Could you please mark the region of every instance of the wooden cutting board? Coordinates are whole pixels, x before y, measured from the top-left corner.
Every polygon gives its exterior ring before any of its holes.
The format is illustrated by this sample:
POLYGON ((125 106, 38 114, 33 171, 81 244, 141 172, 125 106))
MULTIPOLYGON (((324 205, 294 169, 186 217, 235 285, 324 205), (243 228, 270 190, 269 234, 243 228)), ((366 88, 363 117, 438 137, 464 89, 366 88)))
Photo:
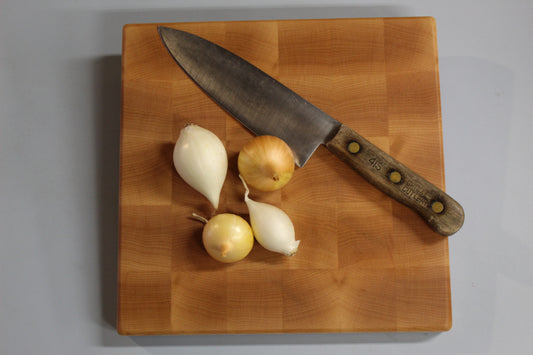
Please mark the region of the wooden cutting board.
MULTIPOLYGON (((248 217, 243 198, 244 190, 238 178, 236 158, 241 147, 253 135, 203 93, 174 62, 159 38, 156 24, 133 24, 124 26, 122 68, 122 124, 120 174, 120 221, 118 331, 122 334, 340 332, 441 331, 451 328, 451 303, 447 238, 432 232, 415 213, 381 193, 321 146, 304 168, 297 168, 291 182, 279 192, 267 193, 251 192, 251 198, 277 205, 291 217, 301 244, 296 256, 287 257, 267 251, 256 243, 250 255, 241 262, 229 265, 216 262, 207 255, 201 244, 202 224, 190 218, 193 212, 209 217, 213 211, 206 199, 187 185, 175 172, 172 162, 172 150, 181 128, 190 121, 211 130, 225 143, 229 158, 229 172, 222 192, 219 213, 228 212, 248 217)), ((258 66, 335 118, 351 127, 437 186, 444 188, 444 177, 436 27, 434 18, 334 19, 237 22, 180 23, 166 25, 194 33, 225 47, 258 66)))

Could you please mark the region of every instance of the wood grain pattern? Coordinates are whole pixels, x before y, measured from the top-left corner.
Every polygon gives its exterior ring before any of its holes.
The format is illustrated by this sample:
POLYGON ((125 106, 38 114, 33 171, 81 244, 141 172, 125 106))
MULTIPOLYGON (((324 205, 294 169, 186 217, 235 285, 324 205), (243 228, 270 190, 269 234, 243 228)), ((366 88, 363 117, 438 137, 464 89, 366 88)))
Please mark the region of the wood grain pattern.
MULTIPOLYGON (((304 168, 297 169, 291 182, 280 191, 269 193, 251 192, 251 198, 277 205, 287 212, 293 221, 301 247, 295 256, 287 257, 269 252, 256 244, 248 258, 229 266, 212 260, 203 249, 201 242, 202 224, 189 218, 192 211, 209 217, 213 212, 208 201, 183 182, 172 167, 172 149, 182 127, 190 121, 211 130, 225 143, 229 157, 229 173, 223 188, 219 212, 233 212, 248 218, 243 198, 244 191, 237 176, 237 155, 240 148, 252 135, 204 94, 183 72, 169 55, 158 36, 156 24, 125 25, 123 36, 122 125, 120 174, 120 221, 118 331, 122 334, 260 333, 307 332, 430 331, 448 330, 451 326, 451 304, 447 239, 430 230, 415 212, 384 195, 332 155, 325 147, 320 147, 304 168)), ((442 140, 435 23, 432 18, 389 18, 385 19, 357 19, 192 23, 164 24, 202 36, 242 56, 365 137, 437 186, 444 188, 442 140)))
POLYGON ((464 221, 463 207, 443 191, 380 149, 346 125, 341 125, 340 129, 333 138, 326 143, 326 147, 376 187, 388 195, 416 211, 432 229, 445 236, 452 235, 460 229, 464 221))

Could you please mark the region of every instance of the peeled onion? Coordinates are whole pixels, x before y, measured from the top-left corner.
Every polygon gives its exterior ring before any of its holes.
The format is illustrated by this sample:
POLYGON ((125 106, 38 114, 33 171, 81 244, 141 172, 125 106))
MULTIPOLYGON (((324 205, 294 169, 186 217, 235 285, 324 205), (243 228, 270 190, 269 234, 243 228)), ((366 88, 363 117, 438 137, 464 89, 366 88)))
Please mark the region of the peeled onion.
POLYGON ((274 136, 265 135, 263 136, 258 136, 247 142, 242 148, 238 157, 238 170, 249 186, 262 191, 274 191, 279 189, 286 185, 292 177, 294 172, 294 156, 292 151, 288 145, 281 139, 274 136))
POLYGON ((173 160, 176 170, 184 181, 207 198, 216 210, 218 208, 220 195, 225 179, 227 173, 228 161, 227 154, 224 146, 220 139, 212 132, 199 126, 192 124, 188 124, 181 131, 173 152, 173 160))
POLYGON ((206 223, 203 230, 202 235, 203 244, 209 255, 218 261, 226 263, 232 263, 244 259, 250 252, 253 246, 254 240, 252 229, 248 223, 241 217, 237 215, 228 213, 223 213, 213 217, 208 221, 204 218, 194 214, 196 218, 206 223))

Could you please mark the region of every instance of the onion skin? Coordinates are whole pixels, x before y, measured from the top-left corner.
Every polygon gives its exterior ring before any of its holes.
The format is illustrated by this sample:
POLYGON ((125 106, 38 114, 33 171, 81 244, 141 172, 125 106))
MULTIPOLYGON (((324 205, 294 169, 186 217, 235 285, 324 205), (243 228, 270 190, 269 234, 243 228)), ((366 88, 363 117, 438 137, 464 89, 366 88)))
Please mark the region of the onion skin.
POLYGON ((231 263, 239 261, 245 258, 250 252, 254 243, 254 239, 253 232, 249 224, 240 216, 228 213, 224 213, 215 216, 208 221, 204 227, 202 234, 203 245, 210 256, 216 260, 225 263, 231 263))
POLYGON ((284 141, 279 138, 274 136, 265 135, 255 137, 244 145, 239 153, 238 160, 238 170, 249 186, 261 191, 274 191, 280 189, 288 183, 292 177, 294 172, 294 155, 290 148, 284 141))

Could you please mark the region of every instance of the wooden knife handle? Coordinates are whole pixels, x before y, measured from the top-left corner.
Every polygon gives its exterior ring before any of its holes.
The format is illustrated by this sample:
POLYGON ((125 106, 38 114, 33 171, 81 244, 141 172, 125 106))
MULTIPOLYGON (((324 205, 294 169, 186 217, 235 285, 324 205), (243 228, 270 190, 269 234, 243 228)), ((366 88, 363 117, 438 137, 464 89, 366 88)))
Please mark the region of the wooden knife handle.
POLYGON ((381 150, 347 126, 342 125, 336 135, 326 144, 327 148, 349 165, 361 175, 383 192, 416 211, 433 230, 445 236, 452 235, 460 229, 464 221, 464 212, 461 205, 444 192, 381 150))

